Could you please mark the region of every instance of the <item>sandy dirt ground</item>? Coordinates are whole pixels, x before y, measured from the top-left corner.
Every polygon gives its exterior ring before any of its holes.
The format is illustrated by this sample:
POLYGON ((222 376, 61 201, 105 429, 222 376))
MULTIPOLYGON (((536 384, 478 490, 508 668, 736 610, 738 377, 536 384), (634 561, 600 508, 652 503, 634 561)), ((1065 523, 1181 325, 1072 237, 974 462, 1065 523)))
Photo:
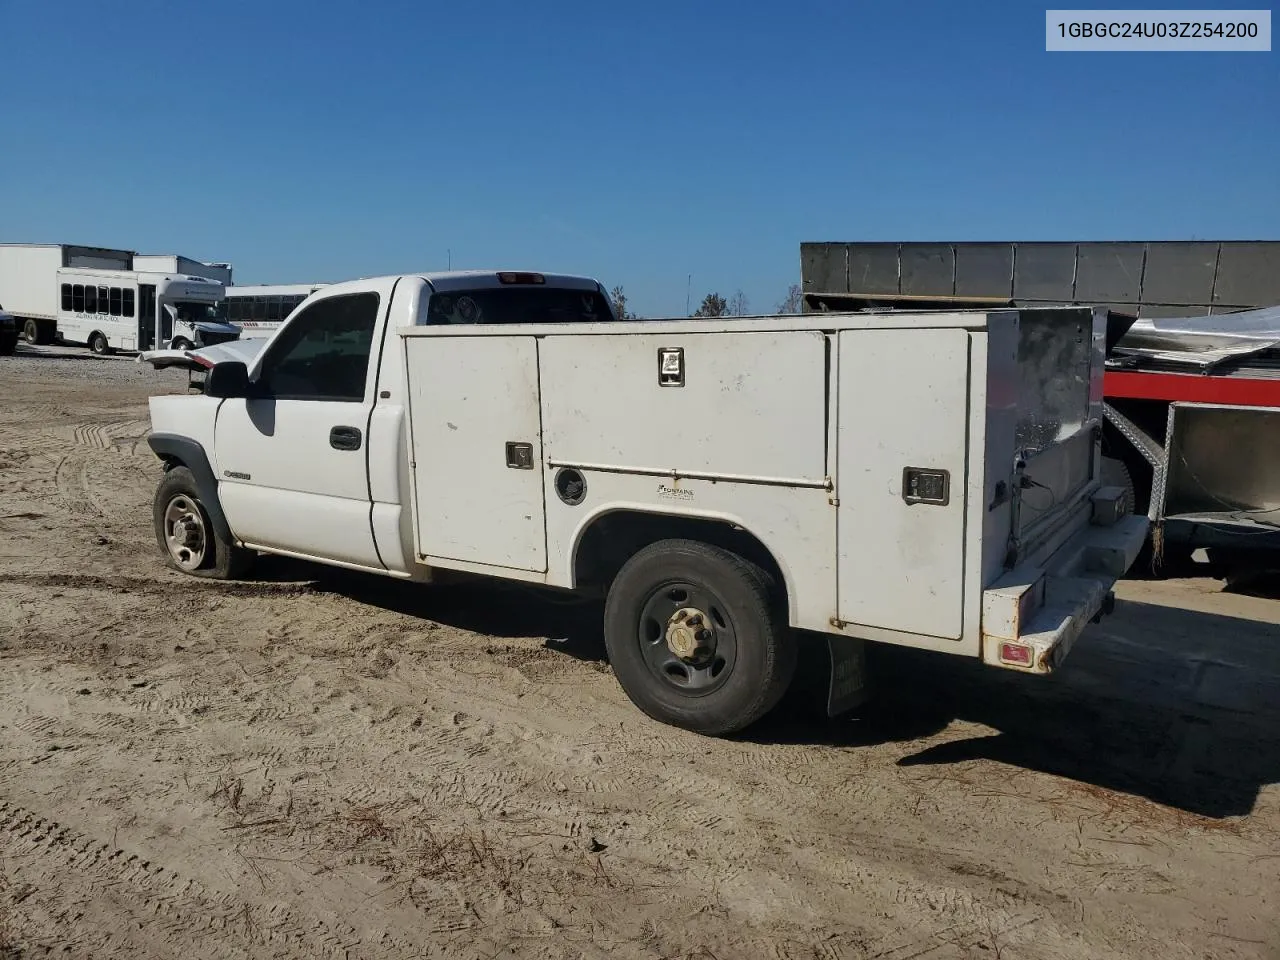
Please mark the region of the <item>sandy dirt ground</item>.
POLYGON ((171 958, 776 958, 780 960, 1280 957, 1280 601, 1265 583, 1229 590, 1212 578, 1123 583, 1115 615, 1085 635, 1058 676, 1040 681, 953 660, 884 650, 873 661, 882 700, 855 716, 828 722, 797 695, 744 737, 704 739, 649 721, 625 699, 604 662, 596 609, 569 607, 525 591, 487 584, 417 587, 288 562, 263 561, 256 581, 216 585, 166 571, 156 549, 149 509, 160 466, 145 444, 148 394, 184 391, 185 376, 75 351, 21 351, 0 361, 0 957, 171 958))

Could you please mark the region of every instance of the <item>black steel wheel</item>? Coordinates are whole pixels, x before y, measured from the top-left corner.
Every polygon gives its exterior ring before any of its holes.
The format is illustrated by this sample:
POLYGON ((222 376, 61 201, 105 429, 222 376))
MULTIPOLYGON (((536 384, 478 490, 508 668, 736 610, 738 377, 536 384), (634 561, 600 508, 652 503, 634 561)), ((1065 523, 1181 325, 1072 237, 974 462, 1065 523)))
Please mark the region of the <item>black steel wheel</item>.
POLYGON ((605 608, 605 640, 612 669, 629 698, 647 714, 660 721, 709 735, 724 735, 748 727, 778 703, 795 673, 796 647, 782 615, 777 584, 760 567, 727 550, 692 540, 665 540, 642 549, 621 568, 610 589, 605 608))
POLYGON ((637 627, 637 640, 652 676, 673 689, 691 696, 705 696, 720 688, 731 675, 737 656, 737 636, 736 625, 723 600, 705 585, 677 577, 654 585, 648 592, 637 627))

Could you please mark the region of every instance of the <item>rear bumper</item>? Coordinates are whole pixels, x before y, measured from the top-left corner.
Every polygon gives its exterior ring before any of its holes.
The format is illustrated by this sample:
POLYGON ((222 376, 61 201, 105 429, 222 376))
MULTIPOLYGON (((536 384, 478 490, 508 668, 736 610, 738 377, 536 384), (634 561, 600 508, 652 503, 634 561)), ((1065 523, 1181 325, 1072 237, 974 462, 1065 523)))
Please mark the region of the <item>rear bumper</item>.
POLYGON ((983 592, 982 659, 987 664, 1029 673, 1048 674, 1059 666, 1087 625, 1111 611, 1114 583, 1131 567, 1146 539, 1149 522, 1146 517, 1133 515, 1117 517, 1111 497, 1117 488, 1103 488, 1093 496, 1091 521, 1042 562, 1017 567, 983 592))

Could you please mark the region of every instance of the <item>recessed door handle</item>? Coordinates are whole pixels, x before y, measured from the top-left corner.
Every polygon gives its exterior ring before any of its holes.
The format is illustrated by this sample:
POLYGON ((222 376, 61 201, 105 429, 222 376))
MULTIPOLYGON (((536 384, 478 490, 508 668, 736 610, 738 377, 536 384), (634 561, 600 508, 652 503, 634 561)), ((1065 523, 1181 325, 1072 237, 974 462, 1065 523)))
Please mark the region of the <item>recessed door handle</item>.
POLYGON ((329 441, 332 448, 340 450, 357 450, 361 447, 362 433, 358 428, 349 426, 335 426, 330 430, 329 441))

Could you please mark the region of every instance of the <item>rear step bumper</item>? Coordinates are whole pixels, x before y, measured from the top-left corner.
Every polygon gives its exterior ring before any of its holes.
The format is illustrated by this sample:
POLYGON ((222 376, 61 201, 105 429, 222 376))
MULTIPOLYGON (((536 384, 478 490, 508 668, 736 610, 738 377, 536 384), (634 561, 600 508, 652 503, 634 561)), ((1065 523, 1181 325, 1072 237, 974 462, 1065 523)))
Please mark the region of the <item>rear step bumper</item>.
POLYGON ((1018 566, 984 591, 982 607, 982 660, 989 665, 1038 674, 1049 674, 1060 665, 1088 623, 1112 612, 1114 584, 1132 565, 1147 538, 1148 518, 1130 514, 1118 518, 1113 499, 1119 488, 1102 488, 1093 496, 1091 521, 1042 563, 1018 566))

